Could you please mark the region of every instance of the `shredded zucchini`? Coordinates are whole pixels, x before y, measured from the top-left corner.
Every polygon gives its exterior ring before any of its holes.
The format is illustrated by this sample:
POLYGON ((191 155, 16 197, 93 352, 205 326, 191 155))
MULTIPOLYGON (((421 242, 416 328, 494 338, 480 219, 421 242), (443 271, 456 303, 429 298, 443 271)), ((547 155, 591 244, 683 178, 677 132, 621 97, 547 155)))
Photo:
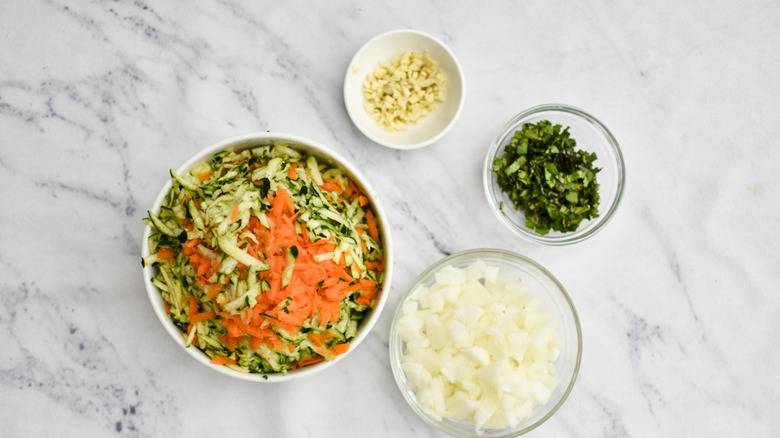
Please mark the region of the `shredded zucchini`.
POLYGON ((384 250, 377 220, 365 195, 343 170, 320 163, 314 156, 301 153, 290 146, 278 144, 217 153, 209 160, 182 174, 171 171, 172 186, 158 213, 150 212, 145 221, 153 230, 148 242, 151 253, 143 257, 142 264, 157 268, 152 282, 159 289, 171 319, 181 330, 186 345, 201 349, 216 363, 244 372, 265 374, 283 372, 322 360, 331 360, 346 351, 361 322, 378 300, 384 279, 384 250))

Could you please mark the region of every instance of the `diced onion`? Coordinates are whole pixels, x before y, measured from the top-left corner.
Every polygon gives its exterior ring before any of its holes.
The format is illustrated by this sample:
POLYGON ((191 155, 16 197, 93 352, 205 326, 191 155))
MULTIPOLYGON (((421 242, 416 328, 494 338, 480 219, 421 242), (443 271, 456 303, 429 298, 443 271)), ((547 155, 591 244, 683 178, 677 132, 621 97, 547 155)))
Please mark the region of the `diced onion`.
POLYGON ((548 402, 557 384, 555 364, 560 351, 560 343, 555 322, 550 311, 540 308, 543 299, 530 295, 524 279, 501 277, 498 267, 479 261, 465 268, 459 268, 449 265, 437 271, 433 286, 417 288, 403 304, 397 330, 405 344, 401 358, 402 368, 422 408, 436 419, 469 420, 480 430, 513 427, 532 415, 533 407, 548 402))

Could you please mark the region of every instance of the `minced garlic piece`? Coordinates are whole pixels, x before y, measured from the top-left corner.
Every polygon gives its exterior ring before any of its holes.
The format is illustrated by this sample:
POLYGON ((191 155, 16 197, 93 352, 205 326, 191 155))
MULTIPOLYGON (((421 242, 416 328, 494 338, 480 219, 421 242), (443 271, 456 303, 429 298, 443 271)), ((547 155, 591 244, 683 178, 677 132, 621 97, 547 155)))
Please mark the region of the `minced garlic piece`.
POLYGON ((433 110, 436 102, 441 102, 445 100, 444 75, 437 67, 436 61, 427 54, 420 55, 410 51, 393 61, 383 63, 367 76, 363 84, 364 108, 370 116, 388 132, 407 131, 409 123, 415 123, 433 110))

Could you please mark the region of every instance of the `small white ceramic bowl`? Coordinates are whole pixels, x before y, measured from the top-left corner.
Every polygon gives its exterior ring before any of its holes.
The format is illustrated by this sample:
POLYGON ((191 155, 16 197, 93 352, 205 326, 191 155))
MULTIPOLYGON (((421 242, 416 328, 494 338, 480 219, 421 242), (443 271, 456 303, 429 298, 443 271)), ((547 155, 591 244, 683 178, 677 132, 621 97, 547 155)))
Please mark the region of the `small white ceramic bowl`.
POLYGON ((402 29, 383 33, 366 42, 355 54, 348 66, 344 83, 344 95, 345 105, 349 116, 360 131, 370 139, 378 144, 397 149, 415 149, 429 145, 441 139, 452 127, 460 115, 463 106, 465 94, 465 85, 464 76, 460 65, 452 51, 443 42, 430 35, 416 30, 402 29), (438 67, 445 74, 445 100, 437 103, 434 110, 415 124, 411 124, 406 132, 388 132, 369 116, 363 105, 364 101, 362 85, 367 75, 382 63, 391 61, 409 51, 420 53, 427 52, 438 63, 438 67))
MULTIPOLYGON (((375 213, 382 238, 385 252, 385 276, 378 301, 359 326, 356 336, 350 340, 350 347, 347 352, 339 355, 332 361, 325 361, 282 373, 259 374, 255 373, 243 373, 224 366, 211 364, 210 359, 203 351, 194 346, 186 347, 181 331, 165 312, 165 304, 158 289, 151 281, 157 271, 153 265, 147 265, 143 268, 144 284, 155 314, 173 340, 191 356, 203 365, 223 374, 245 380, 259 382, 279 382, 293 380, 319 372, 345 359, 366 337, 377 321, 388 298, 392 276, 393 256, 390 233, 387 217, 380 203, 377 195, 363 175, 343 157, 321 144, 298 136, 273 132, 258 132, 231 137, 217 142, 196 153, 175 170, 179 174, 184 174, 196 165, 212 158, 216 152, 228 150, 240 150, 265 145, 282 143, 301 152, 315 156, 320 162, 343 169, 368 198, 375 213)), ((159 192, 150 211, 158 214, 165 198, 171 188, 172 183, 169 179, 159 192)), ((142 249, 142 257, 149 255, 148 241, 152 231, 150 227, 146 226, 143 234, 142 249)))

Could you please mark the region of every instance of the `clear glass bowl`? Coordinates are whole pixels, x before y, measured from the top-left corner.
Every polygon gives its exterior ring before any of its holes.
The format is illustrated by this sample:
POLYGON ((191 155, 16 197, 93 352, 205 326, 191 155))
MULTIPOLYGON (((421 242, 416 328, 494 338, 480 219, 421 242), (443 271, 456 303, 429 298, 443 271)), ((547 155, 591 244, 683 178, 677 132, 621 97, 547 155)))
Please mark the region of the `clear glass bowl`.
POLYGON ((546 104, 527 109, 510 120, 495 137, 491 144, 484 162, 483 177, 484 188, 491 208, 502 223, 519 236, 531 241, 552 245, 564 245, 579 242, 592 236, 602 229, 612 218, 621 202, 625 185, 625 171, 623 158, 617 141, 607 128, 599 120, 582 110, 571 106, 560 104, 546 104), (576 141, 578 149, 597 153, 597 159, 593 165, 602 169, 597 175, 600 199, 598 210, 599 216, 582 222, 576 231, 570 232, 551 231, 545 235, 541 235, 526 226, 524 213, 520 210, 516 210, 509 198, 498 185, 496 176, 491 170, 494 159, 502 154, 517 130, 520 130, 525 123, 536 123, 544 119, 568 128, 572 138, 576 141))
POLYGON ((582 352, 582 340, 580 323, 574 305, 565 289, 549 271, 534 261, 524 256, 508 251, 496 249, 473 249, 451 255, 435 263, 423 272, 409 287, 398 306, 391 325, 389 350, 392 371, 397 384, 404 398, 418 416, 426 422, 440 430, 454 436, 467 438, 474 437, 515 437, 531 431, 549 419, 562 405, 572 389, 578 374, 582 352), (446 418, 439 420, 425 411, 418 402, 413 388, 403 370, 401 359, 406 346, 399 333, 399 320, 403 313, 403 305, 419 286, 429 287, 434 283, 436 272, 448 265, 458 268, 464 268, 477 261, 483 261, 489 266, 499 267, 500 276, 521 277, 527 282, 530 295, 543 297, 541 308, 551 311, 557 323, 558 334, 561 340, 560 355, 555 363, 557 384, 547 404, 535 406, 531 416, 513 428, 501 429, 485 429, 479 432, 469 420, 455 421, 446 418))

